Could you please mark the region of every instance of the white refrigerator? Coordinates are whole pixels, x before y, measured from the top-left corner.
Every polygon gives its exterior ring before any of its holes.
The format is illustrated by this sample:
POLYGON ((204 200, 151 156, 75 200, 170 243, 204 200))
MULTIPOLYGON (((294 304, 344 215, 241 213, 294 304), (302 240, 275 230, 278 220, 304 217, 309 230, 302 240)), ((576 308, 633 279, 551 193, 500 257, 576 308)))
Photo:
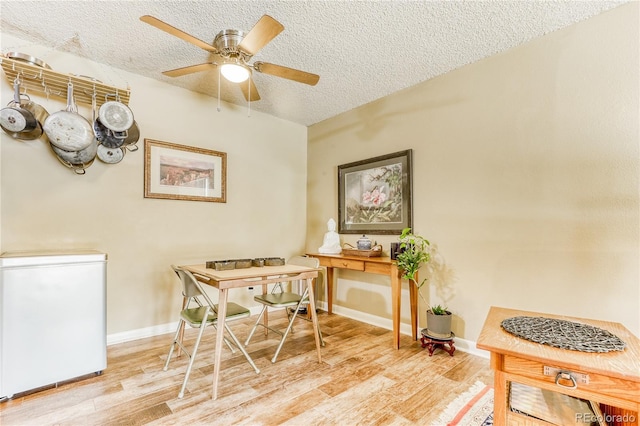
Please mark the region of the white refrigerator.
POLYGON ((106 346, 106 270, 107 254, 92 250, 80 250, 60 252, 5 252, 0 255, 0 399, 10 398, 15 394, 62 382, 92 373, 100 374, 107 367, 106 346))

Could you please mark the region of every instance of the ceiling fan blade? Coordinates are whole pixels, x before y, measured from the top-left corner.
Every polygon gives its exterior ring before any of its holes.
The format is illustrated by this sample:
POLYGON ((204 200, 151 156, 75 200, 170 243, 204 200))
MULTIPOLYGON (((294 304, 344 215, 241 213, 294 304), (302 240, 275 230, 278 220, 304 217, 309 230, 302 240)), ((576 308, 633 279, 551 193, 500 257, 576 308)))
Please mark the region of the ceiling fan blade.
POLYGON ((250 77, 246 82, 238 83, 241 89, 246 100, 252 102, 260 100, 260 96, 256 88, 252 78, 250 77))
POLYGON ((140 16, 140 20, 157 28, 192 44, 205 50, 213 53, 217 53, 217 49, 213 46, 162 21, 152 16, 148 15, 140 16))
POLYGON ((204 71, 216 68, 218 64, 212 63, 204 63, 202 64, 194 65, 161 72, 165 75, 171 77, 177 77, 198 72, 204 71))
POLYGON ((238 46, 239 49, 253 56, 281 32, 284 30, 284 26, 269 15, 263 15, 250 31, 246 35, 238 46))
POLYGON ((261 62, 256 62, 252 65, 256 71, 267 74, 287 79, 314 86, 318 83, 320 77, 318 75, 295 69, 273 64, 261 62))

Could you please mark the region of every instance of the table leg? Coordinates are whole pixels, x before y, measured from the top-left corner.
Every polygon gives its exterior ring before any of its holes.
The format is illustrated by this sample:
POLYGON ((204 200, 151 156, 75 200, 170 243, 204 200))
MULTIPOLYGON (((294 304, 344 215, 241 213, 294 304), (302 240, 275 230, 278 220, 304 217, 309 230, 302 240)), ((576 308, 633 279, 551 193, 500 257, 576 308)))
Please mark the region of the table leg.
POLYGON ((332 314, 332 306, 333 294, 334 272, 334 268, 332 267, 327 267, 327 298, 328 310, 328 314, 332 314))
POLYGON ((308 310, 310 310, 312 318, 314 333, 318 357, 318 362, 320 363, 322 362, 321 355, 321 346, 319 334, 319 327, 317 315, 315 308, 315 298, 313 286, 313 279, 306 279, 308 290, 309 306, 308 310))
MULTIPOLYGON (((306 317, 307 315, 307 320, 312 321, 311 310, 312 309, 316 310, 314 305, 313 308, 311 308, 311 305, 308 306, 307 311, 306 317)), ((318 284, 318 280, 321 276, 319 273, 318 277, 313 279, 314 290, 316 287, 317 282, 318 284)), ((314 292, 314 296, 317 297, 317 294, 316 296, 314 292)))
POLYGON ((394 338, 394 342, 393 344, 395 349, 400 349, 400 309, 401 287, 401 275, 395 263, 393 263, 391 269, 391 288, 392 310, 392 317, 394 338))
POLYGON ((494 371, 494 424, 499 425, 505 425, 506 423, 507 397, 508 387, 506 379, 503 372, 501 371, 502 367, 502 357, 491 352, 491 358, 490 362, 494 371), (494 367, 500 367, 497 369, 494 367))
MULTIPOLYGON (((268 325, 268 307, 264 312, 263 317, 264 333, 265 337, 267 337, 269 331, 267 327, 268 325)), ((262 284, 262 295, 267 294, 268 290, 268 288, 266 284, 262 284)))
MULTIPOLYGON (((411 315, 411 323, 413 340, 417 340, 418 332, 418 289, 413 283, 409 282, 410 303, 411 315)), ((416 281, 419 282, 418 273, 416 273, 416 281)), ((401 276, 399 279, 401 280, 401 276)))
POLYGON ((224 343, 224 333, 226 314, 227 307, 228 289, 220 289, 219 293, 218 308, 218 316, 217 327, 216 342, 214 360, 213 385, 213 394, 212 399, 217 399, 217 395, 219 376, 220 371, 222 350, 224 343))

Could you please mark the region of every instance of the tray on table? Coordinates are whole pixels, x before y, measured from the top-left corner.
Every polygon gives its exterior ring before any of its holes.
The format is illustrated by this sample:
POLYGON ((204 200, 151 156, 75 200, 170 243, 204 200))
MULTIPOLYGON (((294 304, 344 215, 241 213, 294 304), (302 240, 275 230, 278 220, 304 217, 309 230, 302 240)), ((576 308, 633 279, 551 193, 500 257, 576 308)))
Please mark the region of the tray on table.
POLYGON ((372 257, 380 257, 382 254, 382 245, 377 245, 373 246, 370 250, 364 250, 358 249, 354 247, 347 243, 344 243, 342 250, 342 254, 351 256, 372 257))

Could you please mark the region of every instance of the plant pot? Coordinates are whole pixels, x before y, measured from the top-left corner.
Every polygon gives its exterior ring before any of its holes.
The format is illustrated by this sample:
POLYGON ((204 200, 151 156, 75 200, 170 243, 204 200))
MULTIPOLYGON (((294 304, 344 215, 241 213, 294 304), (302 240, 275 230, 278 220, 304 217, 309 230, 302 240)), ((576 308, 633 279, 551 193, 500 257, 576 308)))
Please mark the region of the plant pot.
POLYGON ((427 332, 429 336, 438 339, 448 339, 452 337, 451 329, 451 325, 452 317, 451 312, 447 311, 447 315, 437 315, 433 314, 431 310, 427 310, 427 332))

